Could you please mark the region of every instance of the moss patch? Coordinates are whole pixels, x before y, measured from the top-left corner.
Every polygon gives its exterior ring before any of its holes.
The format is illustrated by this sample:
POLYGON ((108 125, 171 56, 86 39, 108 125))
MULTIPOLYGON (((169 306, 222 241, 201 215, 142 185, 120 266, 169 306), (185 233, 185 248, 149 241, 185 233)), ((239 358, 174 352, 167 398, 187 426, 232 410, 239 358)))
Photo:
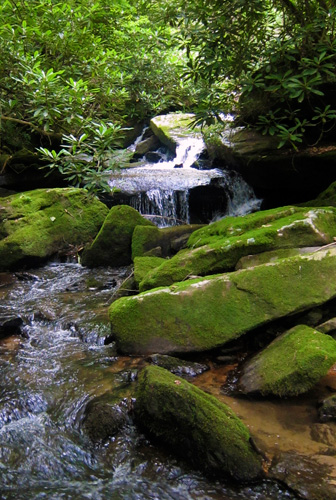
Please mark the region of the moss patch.
POLYGON ((84 189, 71 188, 40 189, 10 196, 1 199, 0 206, 0 264, 0 270, 11 269, 24 263, 37 263, 49 257, 58 252, 68 252, 74 245, 79 247, 93 239, 101 226, 108 211, 107 207, 97 199, 91 196, 84 189))
POLYGON ((90 267, 94 267, 106 265, 115 266, 127 265, 131 263, 131 244, 134 228, 139 225, 150 226, 154 226, 154 224, 143 217, 134 209, 125 205, 121 205, 112 207, 106 218, 102 227, 91 246, 84 251, 82 258, 83 265, 90 267))
POLYGON ((221 403, 215 398, 162 368, 151 366, 144 369, 140 374, 136 392, 136 417, 141 427, 170 447, 177 453, 190 460, 192 464, 223 479, 229 477, 239 481, 248 481, 261 476, 261 459, 251 445, 249 431, 228 406, 221 403))
POLYGON ((134 260, 134 276, 137 287, 139 284, 150 271, 156 268, 166 260, 159 257, 136 257, 134 260))
POLYGON ((336 270, 336 248, 330 248, 313 253, 281 260, 277 262, 227 274, 197 279, 175 284, 170 287, 160 288, 142 293, 138 296, 120 299, 111 305, 109 311, 113 334, 121 351, 134 354, 171 353, 208 350, 223 345, 250 330, 275 319, 306 310, 323 303, 336 296, 336 284, 334 277, 336 270))
POLYGON ((249 361, 244 368, 240 383, 240 387, 244 393, 259 392, 264 395, 294 396, 305 392, 312 388, 322 377, 326 375, 329 369, 336 361, 336 341, 331 337, 304 325, 298 325, 275 340, 265 349, 249 361))

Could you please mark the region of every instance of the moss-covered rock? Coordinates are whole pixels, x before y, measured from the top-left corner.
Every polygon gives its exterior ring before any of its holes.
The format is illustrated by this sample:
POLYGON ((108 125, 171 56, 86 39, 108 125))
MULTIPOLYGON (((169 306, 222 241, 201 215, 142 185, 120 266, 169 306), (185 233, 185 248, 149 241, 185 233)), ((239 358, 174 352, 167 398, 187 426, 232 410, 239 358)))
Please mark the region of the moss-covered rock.
POLYGON ((313 252, 319 250, 319 247, 305 247, 301 248, 291 248, 275 250, 264 252, 254 255, 248 255, 241 258, 235 266, 235 270, 245 269, 268 263, 276 262, 277 260, 313 252))
POLYGON ((48 258, 57 253, 67 252, 75 246, 80 247, 93 239, 99 230, 108 211, 105 205, 82 189, 72 188, 58 188, 54 189, 40 189, 14 195, 0 199, 0 270, 11 269, 22 264, 36 264, 48 258))
POLYGON ((195 115, 191 114, 175 113, 169 113, 171 114, 157 116, 150 121, 150 126, 153 132, 163 144, 165 144, 169 149, 175 153, 177 144, 180 143, 183 138, 197 137, 202 138, 202 132, 193 130, 190 127, 195 115))
POLYGON ((128 409, 127 400, 121 400, 117 397, 109 394, 104 394, 91 401, 86 405, 84 413, 83 428, 92 441, 97 442, 103 441, 117 434, 122 427, 126 424, 128 415, 128 409))
POLYGON ((242 392, 247 394, 254 393, 260 393, 264 395, 289 396, 297 395, 308 391, 327 373, 329 369, 336 361, 336 341, 329 336, 321 333, 305 325, 298 325, 277 338, 265 349, 255 356, 244 366, 239 385, 242 392))
POLYGON ((110 306, 109 313, 113 335, 121 351, 128 353, 148 354, 156 352, 167 353, 208 350, 222 345, 261 325, 288 315, 306 310, 321 304, 336 296, 336 282, 334 278, 336 270, 336 248, 332 247, 312 253, 280 260, 273 263, 231 273, 192 280, 142 293, 138 296, 120 299, 110 306))
MULTIPOLYGON (((301 204, 302 205, 311 207, 336 206, 336 182, 334 182, 315 199, 301 204)), ((335 162, 336 164, 336 159, 335 162)))
POLYGON ((143 291, 181 281, 191 276, 201 276, 233 270, 241 257, 278 249, 315 246, 331 243, 336 233, 336 210, 332 208, 318 208, 314 209, 298 207, 283 207, 255 213, 240 217, 228 217, 211 224, 192 233, 188 241, 188 249, 184 249, 150 273, 141 283, 139 289, 143 291))
POLYGON ((155 226, 154 224, 143 217, 134 209, 126 205, 119 205, 111 208, 98 234, 90 247, 85 250, 82 256, 82 264, 89 267, 96 267, 105 265, 116 266, 121 266, 131 264, 131 245, 134 228, 139 225, 155 226))
POLYGON ((162 228, 147 226, 139 226, 135 228, 132 240, 132 258, 143 256, 153 256, 153 250, 156 256, 163 257, 167 257, 175 254, 185 246, 186 246, 189 236, 195 231, 204 226, 195 224, 193 225, 185 225, 162 228))
POLYGON ((217 476, 222 479, 230 477, 238 481, 247 481, 255 479, 262 475, 261 459, 251 444, 249 431, 231 409, 212 396, 206 393, 182 379, 159 367, 149 366, 140 373, 136 394, 135 416, 141 427, 170 447, 179 455, 189 460, 193 465, 217 476))
POLYGON ((136 257, 134 260, 134 275, 136 286, 138 287, 140 282, 143 280, 148 273, 162 264, 165 259, 158 257, 136 257))

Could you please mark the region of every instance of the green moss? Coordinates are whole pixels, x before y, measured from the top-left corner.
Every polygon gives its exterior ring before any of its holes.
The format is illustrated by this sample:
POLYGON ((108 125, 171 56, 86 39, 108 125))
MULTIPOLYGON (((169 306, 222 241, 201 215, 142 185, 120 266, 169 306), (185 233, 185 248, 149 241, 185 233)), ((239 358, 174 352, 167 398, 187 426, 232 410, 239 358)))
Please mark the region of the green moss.
POLYGON ((157 246, 157 241, 159 232, 159 228, 155 226, 146 226, 141 225, 135 227, 132 238, 132 258, 134 261, 135 257, 142 257, 148 251, 153 248, 157 246))
POLYGON ((322 377, 326 375, 329 369, 336 361, 336 341, 331 337, 304 325, 298 325, 272 342, 268 347, 252 359, 244 369, 241 381, 241 386, 244 392, 260 392, 265 395, 292 396, 303 393, 311 389, 322 377))
POLYGON ((120 205, 111 208, 98 234, 90 247, 85 250, 82 257, 82 264, 89 267, 94 267, 106 265, 115 266, 127 265, 131 263, 131 244, 134 228, 139 225, 154 226, 153 223, 147 220, 143 217, 134 209, 125 205, 120 205))
POLYGON ((214 276, 177 283, 170 287, 154 289, 134 297, 121 299, 110 306, 109 312, 112 330, 120 350, 126 353, 145 354, 157 352, 164 353, 172 353, 208 350, 222 345, 267 322, 317 306, 336 296, 336 284, 334 277, 336 270, 336 248, 331 248, 313 253, 281 260, 277 262, 227 274, 214 276))
POLYGON ((163 144, 164 144, 175 153, 177 142, 182 138, 189 138, 192 136, 197 136, 201 137, 201 133, 191 129, 190 126, 194 116, 193 114, 173 113, 169 113, 171 114, 157 116, 150 121, 150 126, 153 132, 163 144))
POLYGON ((97 233, 103 222, 108 210, 106 206, 88 194, 85 190, 75 188, 41 189, 11 196, 1 199, 0 214, 0 233, 2 237, 0 244, 0 269, 9 269, 24 262, 34 262, 45 259, 58 252, 66 252, 75 246, 79 247, 91 240, 97 233))
POLYGON ((176 452, 191 461, 192 464, 223 479, 229 476, 238 481, 247 481, 261 476, 261 459, 251 445, 249 431, 231 409, 212 396, 206 393, 182 379, 162 368, 151 366, 146 368, 140 373, 136 393, 136 417, 141 426, 176 452))
POLYGON ((143 291, 160 286, 168 285, 187 278, 191 275, 205 276, 214 273, 230 271, 234 268, 240 258, 249 255, 253 255, 272 250, 286 248, 317 246, 331 243, 336 234, 336 210, 332 208, 324 209, 312 209, 292 207, 286 207, 253 214, 242 217, 229 217, 194 232, 190 237, 188 243, 189 249, 182 250, 170 260, 160 266, 147 276, 141 284, 140 290, 143 291))
POLYGON ((166 260, 159 257, 136 257, 134 260, 134 275, 137 286, 139 286, 139 284, 150 271, 158 267, 161 263, 166 260))

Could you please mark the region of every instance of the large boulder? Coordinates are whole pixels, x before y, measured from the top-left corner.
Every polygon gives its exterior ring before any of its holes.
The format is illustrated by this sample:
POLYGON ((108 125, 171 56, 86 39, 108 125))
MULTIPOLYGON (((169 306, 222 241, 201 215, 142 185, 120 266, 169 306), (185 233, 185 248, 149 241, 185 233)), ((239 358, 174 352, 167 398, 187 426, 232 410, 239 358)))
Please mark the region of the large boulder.
POLYGON ((304 325, 298 325, 280 336, 247 363, 243 369, 239 384, 240 390, 246 394, 260 393, 264 395, 274 395, 284 397, 297 395, 308 391, 324 376, 336 361, 336 341, 331 337, 304 325))
POLYGON ((93 242, 84 252, 82 256, 82 264, 89 267, 96 267, 105 265, 114 266, 121 266, 131 264, 131 245, 133 232, 136 226, 143 225, 154 226, 154 224, 143 217, 134 209, 126 205, 118 205, 111 208, 98 234, 93 242))
POLYGON ((171 113, 170 114, 157 116, 150 120, 150 126, 153 132, 163 144, 164 144, 175 154, 177 145, 184 139, 189 139, 192 137, 202 138, 201 132, 191 129, 192 122, 195 117, 195 114, 171 113))
POLYGON ((192 233, 187 244, 188 248, 181 251, 147 275, 140 284, 139 289, 143 291, 160 286, 169 285, 175 282, 181 281, 191 276, 201 276, 233 270, 240 258, 245 256, 273 250, 301 247, 319 246, 331 243, 336 235, 336 208, 314 208, 292 207, 288 206, 255 213, 240 217, 228 217, 213 223, 192 233))
POLYGON ((222 345, 265 323, 312 308, 323 303, 336 296, 336 282, 334 278, 336 270, 336 248, 331 247, 312 253, 280 260, 276 262, 240 271, 177 283, 171 286, 142 293, 137 296, 119 299, 110 306, 109 313, 114 338, 122 352, 135 354, 192 352, 208 350, 222 345))
POLYGON ((262 461, 251 443, 249 432, 245 426, 230 408, 213 397, 182 379, 162 368, 151 366, 144 369, 140 374, 137 387, 135 412, 136 418, 142 428, 171 448, 178 454, 189 460, 193 465, 217 476, 221 479, 230 477, 238 481, 246 481, 256 479, 262 475, 262 461))
POLYGON ((75 188, 58 188, 54 189, 41 189, 13 195, 0 200, 0 270, 11 269, 23 264, 34 265, 46 259, 57 253, 66 253, 77 247, 79 248, 93 239, 99 230, 108 212, 107 207, 96 198, 88 194, 86 190, 75 188))

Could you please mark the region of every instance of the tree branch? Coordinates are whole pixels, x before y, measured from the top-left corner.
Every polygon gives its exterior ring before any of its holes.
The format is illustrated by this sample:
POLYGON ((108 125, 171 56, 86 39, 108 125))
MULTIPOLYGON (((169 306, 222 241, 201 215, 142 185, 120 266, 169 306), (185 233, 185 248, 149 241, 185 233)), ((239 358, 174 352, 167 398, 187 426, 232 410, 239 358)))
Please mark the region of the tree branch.
POLYGON ((2 115, 1 114, 0 119, 1 120, 6 120, 10 121, 26 126, 28 126, 40 134, 50 138, 61 139, 62 139, 62 135, 61 133, 51 132, 46 131, 42 129, 41 129, 32 123, 27 121, 15 118, 2 115))

